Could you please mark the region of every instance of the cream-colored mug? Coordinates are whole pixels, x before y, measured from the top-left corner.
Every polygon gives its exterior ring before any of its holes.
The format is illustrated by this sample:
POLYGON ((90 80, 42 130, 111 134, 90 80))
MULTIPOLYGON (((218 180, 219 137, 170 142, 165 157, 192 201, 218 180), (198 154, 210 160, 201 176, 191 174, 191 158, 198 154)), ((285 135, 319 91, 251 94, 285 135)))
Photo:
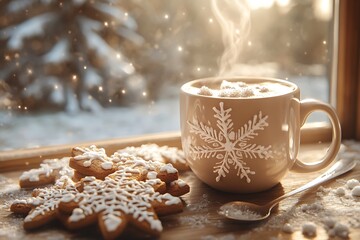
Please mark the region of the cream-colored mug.
POLYGON ((191 169, 198 178, 213 188, 227 192, 246 193, 262 191, 270 188, 279 183, 289 170, 297 172, 310 172, 319 170, 326 167, 336 158, 341 142, 341 131, 338 118, 333 108, 328 104, 315 100, 306 99, 300 101, 300 91, 297 85, 287 81, 270 78, 233 77, 229 78, 209 78, 196 80, 186 83, 181 87, 180 100, 180 117, 182 146, 191 169), (332 125, 332 141, 325 156, 317 162, 311 163, 305 163, 297 158, 300 142, 300 129, 312 111, 324 111, 328 116, 332 125))

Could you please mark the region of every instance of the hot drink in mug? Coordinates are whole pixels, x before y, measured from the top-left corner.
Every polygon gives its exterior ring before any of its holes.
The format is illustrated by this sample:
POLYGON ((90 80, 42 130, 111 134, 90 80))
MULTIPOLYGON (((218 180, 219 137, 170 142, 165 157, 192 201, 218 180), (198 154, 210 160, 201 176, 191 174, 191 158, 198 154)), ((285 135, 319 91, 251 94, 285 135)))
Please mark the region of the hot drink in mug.
POLYGON ((227 192, 245 193, 262 191, 270 188, 279 183, 289 170, 299 172, 307 172, 316 171, 329 165, 335 158, 340 146, 341 134, 339 120, 333 108, 328 104, 315 100, 306 99, 300 101, 300 90, 295 84, 282 80, 270 78, 256 78, 234 77, 232 78, 211 78, 195 80, 184 84, 181 89, 180 100, 181 133, 182 145, 190 167, 198 178, 212 187, 227 192), (297 159, 300 142, 300 130, 309 114, 314 111, 323 111, 328 115, 332 124, 333 138, 328 151, 324 157, 315 163, 305 163, 297 159))

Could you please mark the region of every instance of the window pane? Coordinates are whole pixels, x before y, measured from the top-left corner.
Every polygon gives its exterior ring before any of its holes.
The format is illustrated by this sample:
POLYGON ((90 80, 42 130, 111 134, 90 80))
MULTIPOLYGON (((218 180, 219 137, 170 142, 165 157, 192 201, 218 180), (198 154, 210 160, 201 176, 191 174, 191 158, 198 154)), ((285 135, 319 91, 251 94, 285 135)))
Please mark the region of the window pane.
MULTIPOLYGON (((0 63, 0 150, 80 142, 166 131, 179 131, 178 91, 181 84, 192 79, 222 75, 251 75, 282 78, 296 83, 300 86, 303 99, 308 96, 329 102, 329 82, 331 70, 332 28, 332 1, 328 0, 243 0, 235 1, 181 0, 173 1, 163 0, 143 1, 139 0, 123 1, 112 0, 102 1, 25 1, 9 0, 0 2, 0 38, 2 59, 0 63)), ((323 121, 323 116, 314 115, 310 121, 323 121)))

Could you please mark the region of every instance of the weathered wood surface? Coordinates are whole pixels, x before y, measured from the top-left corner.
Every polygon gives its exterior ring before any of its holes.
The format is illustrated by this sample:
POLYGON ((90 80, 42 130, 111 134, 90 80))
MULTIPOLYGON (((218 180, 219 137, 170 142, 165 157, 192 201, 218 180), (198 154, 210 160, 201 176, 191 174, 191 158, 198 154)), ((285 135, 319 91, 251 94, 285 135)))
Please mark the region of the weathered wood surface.
MULTIPOLYGON (((234 200, 245 200, 260 204, 265 203, 284 193, 296 188, 318 176, 321 172, 304 174, 289 173, 283 181, 272 189, 264 192, 252 194, 230 194, 217 191, 210 188, 198 180, 191 171, 181 173, 181 178, 191 185, 191 192, 182 197, 186 205, 185 210, 181 213, 161 218, 164 228, 160 239, 288 239, 310 239, 302 234, 301 227, 305 222, 312 221, 317 225, 317 236, 311 239, 329 239, 329 234, 323 223, 323 218, 328 215, 337 221, 348 225, 350 230, 349 239, 360 239, 360 220, 359 209, 355 209, 360 205, 360 198, 347 199, 344 203, 340 197, 319 197, 319 190, 316 188, 282 201, 268 220, 255 223, 238 222, 225 219, 216 213, 221 204, 234 200), (323 208, 307 212, 302 210, 303 206, 311 206, 315 203, 320 203, 323 208), (291 234, 285 233, 281 227, 286 223, 290 223, 295 231, 291 234)), ((70 155, 70 146, 43 148, 13 152, 0 155, 0 239, 97 239, 102 238, 96 227, 75 232, 69 232, 62 227, 60 223, 54 223, 32 232, 25 232, 22 227, 23 217, 12 214, 9 210, 10 203, 16 197, 29 195, 30 191, 19 190, 18 183, 18 177, 24 169, 35 166, 43 159, 70 155)), ((152 142, 161 145, 180 146, 180 140, 178 134, 161 134, 121 140, 113 140, 95 143, 105 148, 110 152, 123 147, 152 142)), ((324 144, 319 145, 306 145, 301 148, 301 157, 309 161, 316 160, 327 150, 324 144)), ((339 186, 343 186, 348 179, 360 179, 360 166, 357 166, 353 171, 325 184, 324 187, 334 189, 339 186)), ((125 239, 133 239, 135 235, 130 231, 121 236, 125 239)))

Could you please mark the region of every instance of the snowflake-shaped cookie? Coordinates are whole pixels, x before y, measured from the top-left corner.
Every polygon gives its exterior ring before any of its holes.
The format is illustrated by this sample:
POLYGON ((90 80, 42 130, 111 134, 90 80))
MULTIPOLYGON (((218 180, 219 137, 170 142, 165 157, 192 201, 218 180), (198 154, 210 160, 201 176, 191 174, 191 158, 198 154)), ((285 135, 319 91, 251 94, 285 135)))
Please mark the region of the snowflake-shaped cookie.
POLYGON ((219 160, 214 167, 214 173, 217 173, 216 181, 220 181, 221 177, 226 177, 226 174, 230 172, 230 167, 233 166, 237 170, 237 174, 241 179, 246 178, 247 183, 251 182, 250 176, 256 173, 249 168, 243 160, 245 158, 251 159, 256 158, 267 159, 272 157, 271 145, 265 146, 249 143, 250 140, 258 136, 258 131, 264 130, 268 125, 267 120, 268 116, 263 116, 261 111, 245 124, 237 130, 234 129, 234 124, 231 118, 231 108, 225 109, 223 101, 219 103, 219 108, 213 107, 214 116, 217 120, 217 125, 218 129, 214 129, 214 128, 201 122, 194 116, 193 120, 187 122, 190 129, 190 133, 197 135, 206 144, 194 146, 189 140, 189 146, 184 146, 188 149, 190 157, 194 160, 197 160, 201 158, 214 158, 219 160))
POLYGON ((117 152, 122 153, 128 153, 135 156, 138 156, 146 160, 150 160, 155 161, 166 163, 170 163, 177 169, 181 171, 184 170, 188 170, 189 168, 185 157, 184 152, 176 147, 162 146, 155 144, 144 144, 139 147, 135 147, 133 146, 118 150, 117 152))
POLYGON ((75 194, 78 192, 73 181, 67 176, 63 176, 56 181, 55 185, 50 187, 34 189, 33 193, 33 197, 26 199, 16 199, 12 204, 10 209, 12 212, 26 214, 28 213, 24 220, 24 229, 31 229, 36 228, 43 225, 44 223, 49 222, 55 219, 57 214, 57 210, 61 199, 65 196, 65 197, 70 194, 75 194))

